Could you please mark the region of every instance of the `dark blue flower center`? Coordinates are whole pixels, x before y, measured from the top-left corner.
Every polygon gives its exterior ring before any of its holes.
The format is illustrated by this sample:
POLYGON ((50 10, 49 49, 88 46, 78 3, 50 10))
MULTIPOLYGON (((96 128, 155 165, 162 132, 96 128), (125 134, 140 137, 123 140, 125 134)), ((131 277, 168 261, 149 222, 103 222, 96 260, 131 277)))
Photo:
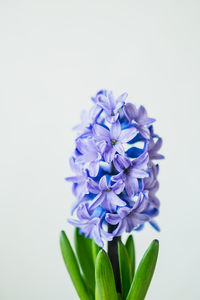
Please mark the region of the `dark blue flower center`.
POLYGON ((111 139, 111 144, 113 145, 117 144, 117 140, 113 139, 111 139))
POLYGON ((124 167, 124 171, 123 169, 125 175, 128 175, 130 172, 130 168, 125 169, 124 167))

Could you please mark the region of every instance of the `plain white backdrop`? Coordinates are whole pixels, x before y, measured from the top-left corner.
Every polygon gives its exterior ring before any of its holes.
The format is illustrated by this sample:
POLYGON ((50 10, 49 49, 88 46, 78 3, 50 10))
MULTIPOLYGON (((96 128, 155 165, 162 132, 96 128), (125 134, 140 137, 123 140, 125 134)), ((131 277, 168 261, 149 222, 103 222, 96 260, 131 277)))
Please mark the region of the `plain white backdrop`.
POLYGON ((67 161, 73 149, 74 133, 71 128, 78 123, 81 110, 90 108, 90 98, 98 89, 105 88, 112 89, 116 96, 127 90, 131 102, 145 105, 150 116, 157 118, 156 131, 165 139, 162 152, 167 157, 161 164, 159 197, 161 201, 161 213, 157 219, 162 229, 161 233, 157 233, 147 225, 143 231, 134 234, 138 260, 152 239, 156 238, 160 239, 160 253, 156 271, 146 300, 200 300, 199 279, 200 228, 199 223, 200 200, 199 195, 199 158, 200 148, 199 135, 200 91, 199 87, 200 71, 200 4, 198 0, 178 1, 146 0, 84 1, 60 0, 56 1, 38 0, 0 0, 0 173, 0 300, 51 300, 78 299, 62 261, 58 242, 60 229, 64 229, 72 239, 74 229, 66 223, 74 199, 70 184, 64 181, 64 177, 72 175, 67 161))

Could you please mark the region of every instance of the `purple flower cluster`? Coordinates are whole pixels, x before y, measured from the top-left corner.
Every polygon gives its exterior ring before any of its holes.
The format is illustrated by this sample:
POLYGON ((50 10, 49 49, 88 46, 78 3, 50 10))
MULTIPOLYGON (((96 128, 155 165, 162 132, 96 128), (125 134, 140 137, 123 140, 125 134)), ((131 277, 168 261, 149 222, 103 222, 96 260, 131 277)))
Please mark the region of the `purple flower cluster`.
POLYGON ((154 219, 158 215, 160 203, 156 195, 159 185, 157 178, 159 167, 154 161, 158 159, 164 159, 162 155, 158 153, 162 144, 162 140, 158 135, 154 133, 152 125, 156 120, 148 117, 146 110, 142 105, 138 109, 134 104, 125 102, 127 96, 126 92, 116 99, 111 92, 104 90, 100 90, 92 100, 94 104, 88 114, 84 112, 81 117, 81 124, 75 127, 78 133, 75 143, 76 145, 74 153, 70 160, 71 167, 75 175, 65 179, 73 183, 73 192, 77 199, 71 212, 76 215, 76 219, 72 218, 68 220, 73 225, 80 228, 81 232, 87 237, 92 238, 100 246, 104 245, 103 240, 109 241, 123 233, 141 229, 145 222, 149 222, 155 229, 160 230, 154 219), (108 234, 107 224, 113 225, 114 230, 108 234))

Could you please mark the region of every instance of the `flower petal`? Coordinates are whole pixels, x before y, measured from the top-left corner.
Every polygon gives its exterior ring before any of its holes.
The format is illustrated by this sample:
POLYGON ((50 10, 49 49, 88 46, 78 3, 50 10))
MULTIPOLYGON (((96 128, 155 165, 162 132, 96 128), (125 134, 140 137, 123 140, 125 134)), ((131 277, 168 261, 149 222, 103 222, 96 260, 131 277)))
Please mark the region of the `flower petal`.
MULTIPOLYGON (((121 142, 117 142, 114 146, 113 144, 113 148, 116 150, 114 151, 120 153, 118 154, 124 155, 125 152, 123 146, 121 142)), ((112 161, 114 158, 113 156, 113 158, 112 161)))
POLYGON ((88 146, 87 141, 84 139, 78 138, 76 141, 76 146, 79 151, 79 152, 83 154, 83 153, 87 153, 89 149, 88 146))
POLYGON ((126 202, 125 202, 121 199, 112 191, 108 192, 107 193, 107 201, 106 206, 110 208, 109 209, 110 211, 115 210, 116 210, 116 207, 119 206, 125 206, 126 204, 126 202))
POLYGON ((120 141, 123 143, 128 142, 134 138, 137 134, 138 132, 136 128, 134 127, 130 127, 130 128, 122 130, 120 136, 120 141))
POLYGON ((118 224, 121 220, 120 216, 118 214, 108 213, 107 213, 105 218, 108 223, 114 225, 118 224))
POLYGON ((131 161, 127 158, 124 156, 117 154, 116 154, 113 162, 115 167, 118 171, 121 171, 128 168, 131 164, 131 161))
POLYGON ((101 205, 105 198, 105 193, 103 193, 105 192, 101 193, 94 198, 92 203, 89 207, 89 211, 91 212, 97 207, 100 205, 101 205))
POLYGON ((147 118, 147 114, 146 110, 143 105, 140 105, 139 109, 138 107, 138 121, 140 124, 140 120, 145 119, 147 118))
POLYGON ((99 183, 99 187, 101 191, 108 190, 109 188, 108 187, 106 175, 105 175, 100 179, 99 183))
POLYGON ((143 126, 138 126, 137 128, 141 135, 146 139, 150 139, 150 132, 148 128, 143 126))
POLYGON ((148 126, 156 121, 156 119, 152 118, 147 118, 149 117, 146 118, 139 121, 139 124, 145 126, 143 125, 148 125, 148 126))
POLYGON ((104 157, 106 161, 107 162, 109 163, 113 161, 116 151, 114 147, 110 146, 107 145, 107 147, 104 153, 104 157))
POLYGON ((88 178, 87 186, 89 191, 94 194, 97 194, 101 192, 100 188, 99 190, 99 185, 93 180, 90 178, 88 178))
POLYGON ((129 196, 133 196, 138 192, 139 184, 138 186, 138 181, 137 179, 130 176, 128 176, 127 180, 126 178, 125 188, 128 195, 129 196))
POLYGON ((116 122, 111 125, 110 132, 110 138, 114 140, 118 140, 119 137, 121 132, 121 126, 119 121, 117 120, 116 122))
POLYGON ((97 124, 96 123, 93 127, 93 132, 94 136, 97 141, 110 141, 110 134, 109 130, 102 126, 97 124))
POLYGON ((124 107, 124 112, 130 123, 133 120, 137 121, 137 110, 135 106, 136 105, 134 105, 131 103, 127 103, 124 107))
POLYGON ((89 163, 87 168, 91 177, 96 177, 99 171, 99 161, 97 160, 95 161, 93 161, 89 163))
POLYGON ((117 181, 116 183, 112 185, 112 189, 117 195, 121 193, 124 189, 125 184, 124 183, 124 182, 120 180, 121 181, 117 181))
POLYGON ((149 176, 149 174, 145 171, 141 169, 139 169, 132 167, 131 170, 131 176, 135 177, 136 178, 144 178, 149 176))

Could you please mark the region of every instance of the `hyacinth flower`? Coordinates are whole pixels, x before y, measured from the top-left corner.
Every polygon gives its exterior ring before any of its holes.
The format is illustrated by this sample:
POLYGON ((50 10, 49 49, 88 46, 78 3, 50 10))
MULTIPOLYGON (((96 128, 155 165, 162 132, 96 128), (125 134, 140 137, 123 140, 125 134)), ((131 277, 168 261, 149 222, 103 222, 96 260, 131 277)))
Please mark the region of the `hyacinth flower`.
POLYGON ((159 152, 162 145, 162 140, 154 131, 155 119, 148 116, 146 109, 142 106, 137 107, 133 104, 126 101, 128 94, 124 93, 115 99, 113 92, 101 89, 92 99, 92 105, 88 113, 84 112, 81 117, 81 123, 74 128, 77 132, 73 154, 70 160, 70 166, 74 175, 67 177, 66 181, 72 182, 72 190, 76 199, 72 206, 72 215, 68 218, 68 222, 75 227, 74 243, 75 247, 74 251, 64 231, 61 232, 60 241, 61 250, 64 261, 80 300, 120 300, 144 300, 153 275, 157 259, 159 246, 158 240, 154 240, 146 251, 136 270, 135 249, 132 232, 141 230, 149 223, 155 230, 160 231, 156 218, 159 214, 160 202, 157 196, 159 185, 158 179, 159 167, 157 161, 165 157, 159 152), (123 242, 125 233, 129 234, 127 241, 123 242))

